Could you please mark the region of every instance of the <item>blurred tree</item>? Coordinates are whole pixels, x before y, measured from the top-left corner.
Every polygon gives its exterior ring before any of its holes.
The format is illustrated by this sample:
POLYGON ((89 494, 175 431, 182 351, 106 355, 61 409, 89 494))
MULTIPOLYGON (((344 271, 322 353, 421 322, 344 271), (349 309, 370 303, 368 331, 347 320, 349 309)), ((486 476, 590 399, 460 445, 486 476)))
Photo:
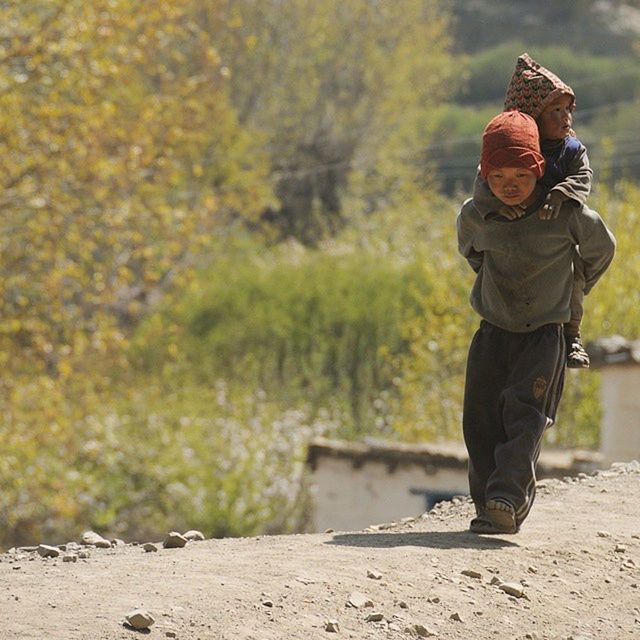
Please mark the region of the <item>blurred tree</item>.
POLYGON ((454 66, 449 53, 448 16, 442 1, 410 0, 400 3, 365 0, 315 2, 311 0, 230 0, 216 7, 202 6, 199 23, 216 36, 223 62, 231 69, 231 96, 242 122, 266 132, 279 204, 266 212, 265 217, 277 224, 284 236, 293 235, 310 244, 342 227, 345 221, 344 192, 361 193, 370 209, 416 180, 417 150, 427 145, 432 129, 429 112, 453 90, 454 66))
POLYGON ((136 7, 126 0, 16 1, 3 3, 3 21, 0 27, 0 173, 2 177, 1 208, 0 352, 4 369, 33 369, 43 374, 65 377, 91 350, 105 357, 110 347, 124 341, 127 329, 153 300, 175 282, 206 249, 211 233, 227 215, 240 215, 254 220, 270 199, 263 165, 249 135, 241 129, 227 98, 225 71, 210 36, 192 20, 193 1, 173 0, 136 7))

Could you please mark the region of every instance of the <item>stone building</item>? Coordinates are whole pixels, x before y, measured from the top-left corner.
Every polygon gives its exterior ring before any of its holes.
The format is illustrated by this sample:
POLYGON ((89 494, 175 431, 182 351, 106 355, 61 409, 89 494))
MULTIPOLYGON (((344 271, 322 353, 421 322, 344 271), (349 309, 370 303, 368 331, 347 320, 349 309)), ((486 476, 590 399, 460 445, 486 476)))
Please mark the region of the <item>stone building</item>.
POLYGON ((608 466, 613 462, 627 462, 635 459, 640 460, 640 340, 629 340, 619 336, 598 339, 587 346, 591 359, 591 367, 601 371, 601 403, 603 414, 601 429, 601 451, 604 465, 608 466))
MULTIPOLYGON (((314 515, 313 530, 322 532, 328 528, 336 530, 352 530, 421 514, 438 502, 455 496, 468 494, 466 449, 462 443, 451 443, 416 445, 375 441, 349 442, 324 439, 317 439, 310 444, 307 462, 312 471, 314 515)), ((571 476, 595 470, 601 465, 598 453, 579 451, 542 451, 538 467, 538 478, 571 476)))

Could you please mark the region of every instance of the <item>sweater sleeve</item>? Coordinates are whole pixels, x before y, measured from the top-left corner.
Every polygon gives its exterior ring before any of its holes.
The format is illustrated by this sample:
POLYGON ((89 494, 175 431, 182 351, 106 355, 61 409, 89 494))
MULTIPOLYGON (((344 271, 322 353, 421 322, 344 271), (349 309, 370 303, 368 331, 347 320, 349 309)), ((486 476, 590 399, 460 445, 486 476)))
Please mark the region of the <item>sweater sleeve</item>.
POLYGON ((477 226, 472 219, 471 211, 474 210, 474 206, 469 199, 464 204, 456 220, 458 244, 458 249, 460 253, 467 261, 473 270, 478 273, 482 265, 484 256, 483 252, 477 251, 473 245, 474 237, 477 226))
POLYGON ((575 201, 579 204, 584 205, 590 193, 593 173, 589 161, 586 148, 579 142, 579 149, 569 157, 566 169, 566 177, 552 188, 551 191, 559 191, 567 198, 575 201))
POLYGON ((584 263, 585 286, 584 293, 588 293, 608 268, 614 256, 616 243, 614 236, 597 213, 583 206, 573 212, 571 228, 575 241, 578 246, 578 252, 584 263))

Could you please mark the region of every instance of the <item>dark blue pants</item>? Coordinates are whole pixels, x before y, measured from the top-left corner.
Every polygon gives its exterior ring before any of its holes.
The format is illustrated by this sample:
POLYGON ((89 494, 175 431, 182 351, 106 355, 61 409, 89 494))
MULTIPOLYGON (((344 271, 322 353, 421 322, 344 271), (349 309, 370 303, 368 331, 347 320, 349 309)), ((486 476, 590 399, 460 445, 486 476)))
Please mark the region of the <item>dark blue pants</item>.
POLYGON ((472 341, 468 355, 463 414, 463 433, 469 456, 469 480, 471 496, 479 512, 488 500, 500 497, 508 500, 515 507, 517 525, 521 524, 528 514, 535 496, 535 467, 539 456, 541 442, 545 429, 553 424, 563 387, 565 367, 565 343, 561 324, 545 325, 529 333, 514 333, 499 328, 483 320, 472 341))

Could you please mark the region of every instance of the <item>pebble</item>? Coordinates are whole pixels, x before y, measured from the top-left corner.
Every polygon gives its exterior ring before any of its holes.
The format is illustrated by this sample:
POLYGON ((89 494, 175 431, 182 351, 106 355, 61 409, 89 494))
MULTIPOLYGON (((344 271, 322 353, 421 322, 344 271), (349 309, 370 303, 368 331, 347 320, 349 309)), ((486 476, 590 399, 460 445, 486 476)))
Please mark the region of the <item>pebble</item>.
POLYGON ((425 626, 421 624, 413 624, 405 628, 405 633, 414 634, 420 637, 434 637, 438 634, 430 628, 425 626))
POLYGON ((78 553, 78 558, 81 559, 87 559, 90 557, 90 553, 88 552, 89 551, 83 550, 78 553))
POLYGON ((399 607, 404 609, 408 609, 408 606, 406 602, 404 601, 399 601, 398 604, 399 607))
POLYGON ((346 605, 356 608, 367 607, 372 607, 373 603, 368 596, 360 592, 355 591, 350 594, 346 605))
POLYGON ((620 553, 625 553, 627 549, 626 546, 621 544, 617 544, 615 547, 615 552, 620 553))
POLYGON ((73 563, 78 561, 78 556, 75 554, 65 554, 62 559, 62 561, 66 563, 71 562, 73 563))
POLYGON ((531 573, 536 574, 538 573, 538 568, 532 565, 530 566, 529 566, 527 570, 531 573))
POLYGON ((51 546, 42 544, 37 547, 38 554, 42 557, 50 557, 55 558, 60 555, 60 550, 56 547, 51 546))
POLYGON ((186 545, 188 541, 183 535, 175 531, 173 531, 168 533, 163 543, 164 548, 182 548, 186 545))
POLYGON ((453 612, 455 613, 451 614, 450 619, 459 622, 463 622, 463 619, 458 612, 453 612))
POLYGON ((376 570, 368 570, 367 573, 367 577, 376 580, 381 580, 383 576, 382 577, 382 573, 376 570))
POLYGON ((329 632, 333 632, 335 633, 339 632, 339 625, 338 621, 334 619, 331 619, 325 622, 325 631, 329 632))
POLYGON ((384 618, 384 614, 377 612, 379 613, 374 613, 370 614, 366 617, 366 621, 369 622, 379 622, 383 620, 384 618))
POLYGON ((197 530, 189 530, 182 535, 189 541, 203 541, 206 539, 204 535, 201 531, 197 530))
POLYGON ((130 626, 137 630, 143 630, 148 628, 154 624, 155 620, 149 612, 141 609, 136 609, 125 616, 125 622, 130 626))
POLYGON ((111 548, 111 542, 100 535, 93 531, 87 531, 82 534, 81 539, 81 544, 88 546, 93 546, 99 548, 111 548))
POLYGON ((466 569, 461 572, 461 574, 472 578, 479 579, 481 579, 483 575, 479 572, 475 570, 471 569, 466 569))
POLYGON ((440 603, 440 597, 437 596, 427 597, 427 602, 431 603, 436 604, 440 603))
POLYGON ((612 535, 608 532, 603 530, 601 530, 597 532, 597 536, 603 538, 610 538, 611 536, 612 535))
POLYGON ((512 582, 507 583, 503 583, 499 585, 499 589, 512 596, 516 598, 521 598, 525 596, 522 586, 518 583, 512 582))
POLYGON ((153 543, 147 542, 142 547, 145 552, 156 552, 159 550, 157 545, 153 543))

